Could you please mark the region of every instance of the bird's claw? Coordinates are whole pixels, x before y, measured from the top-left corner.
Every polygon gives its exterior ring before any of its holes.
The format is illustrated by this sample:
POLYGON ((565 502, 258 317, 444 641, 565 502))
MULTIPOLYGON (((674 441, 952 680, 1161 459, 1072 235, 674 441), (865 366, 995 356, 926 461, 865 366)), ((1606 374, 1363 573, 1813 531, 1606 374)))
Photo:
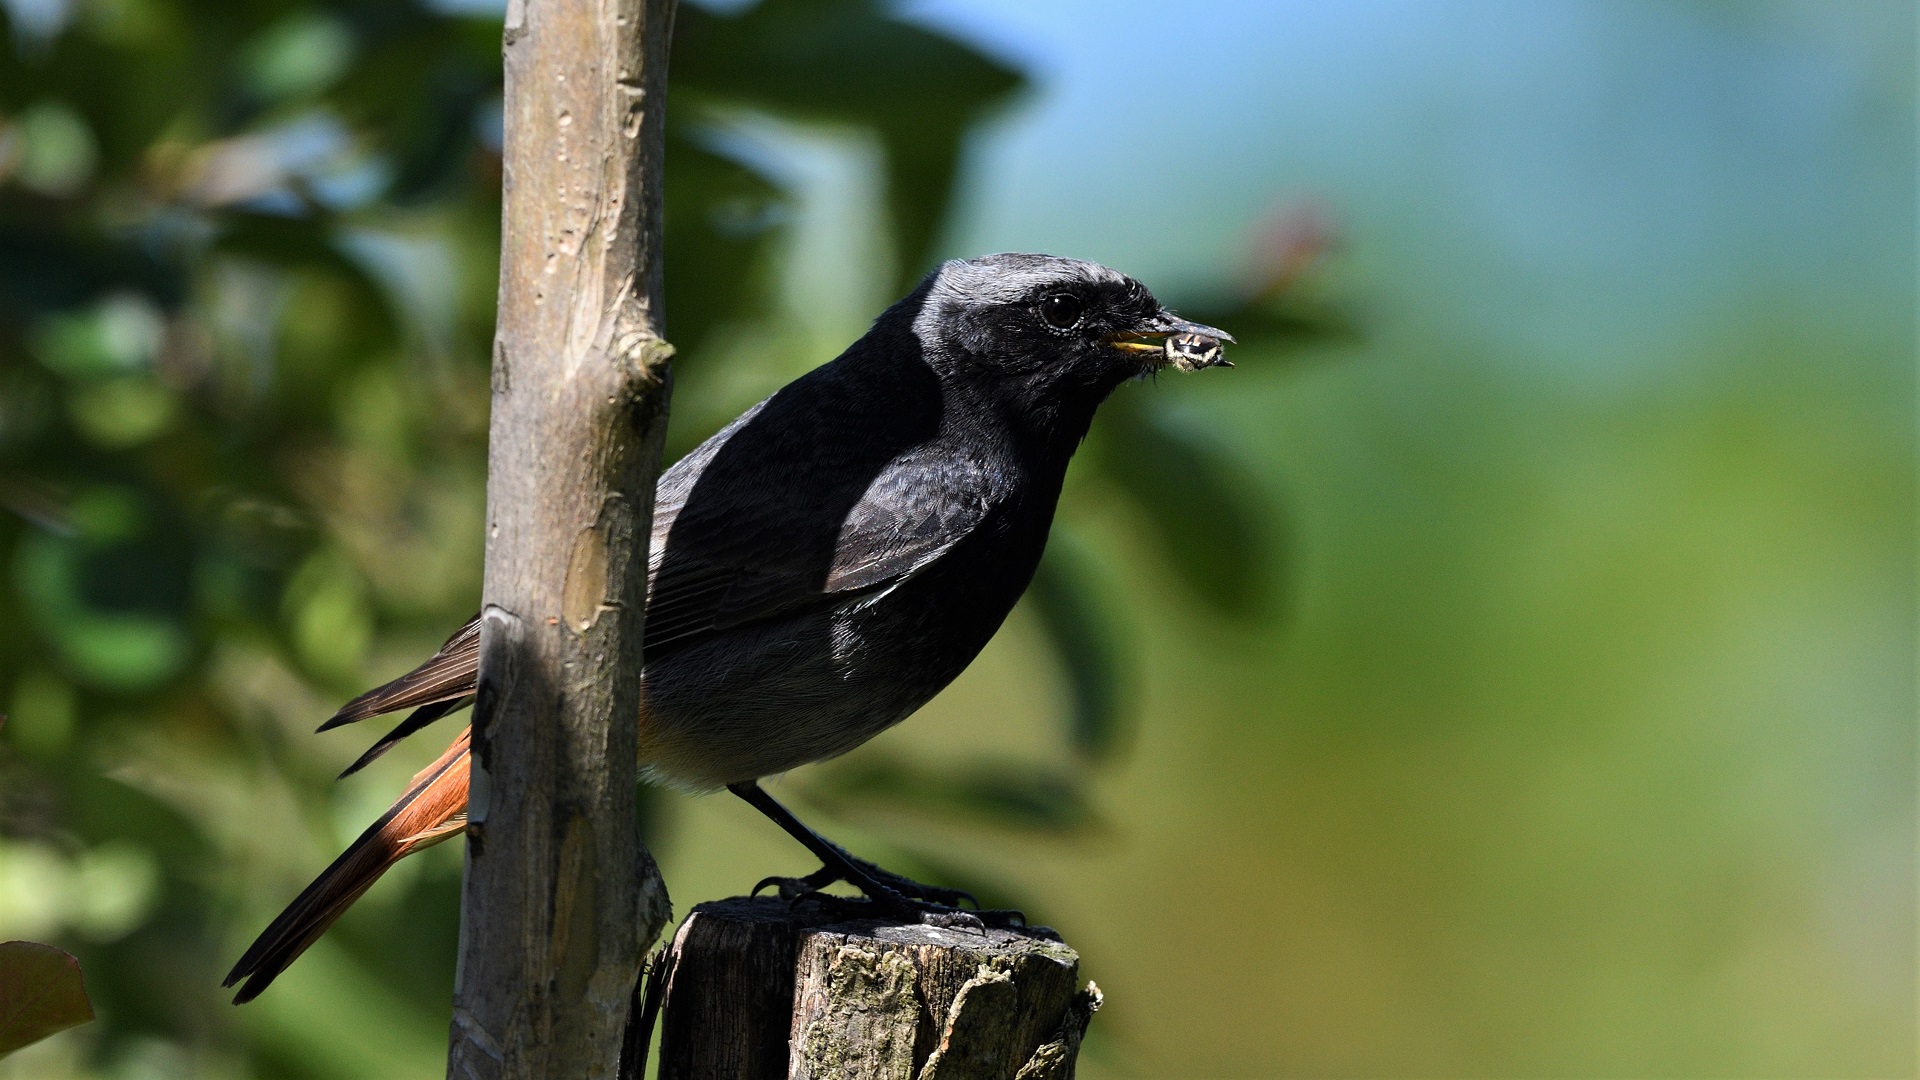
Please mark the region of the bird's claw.
POLYGON ((908 898, 955 909, 978 908, 978 902, 972 894, 964 890, 927 885, 891 875, 881 880, 887 885, 908 898))
POLYGON ((925 884, 851 856, 846 856, 853 872, 827 864, 805 877, 769 876, 754 885, 752 896, 772 885, 783 900, 792 901, 818 893, 835 882, 847 882, 871 897, 879 892, 890 892, 903 899, 928 903, 947 909, 978 908, 977 898, 965 890, 925 884))
POLYGON ((1055 936, 1045 927, 1029 927, 1022 912, 1011 909, 979 909, 973 895, 963 890, 927 885, 850 857, 857 875, 827 865, 804 877, 771 876, 758 882, 751 891, 755 896, 771 885, 782 900, 792 904, 807 902, 821 905, 853 918, 879 916, 899 922, 965 930, 1012 929, 1044 936, 1055 936), (844 880, 862 891, 862 897, 848 897, 824 891, 827 886, 844 880), (974 905, 971 910, 961 906, 963 902, 974 905))
MULTIPOLYGON (((952 906, 909 896, 881 885, 866 896, 852 897, 815 890, 794 892, 792 896, 782 895, 791 903, 814 903, 851 919, 876 918, 903 924, 915 924, 962 930, 984 931, 990 925, 980 914, 952 906)), ((789 879, 796 887, 805 879, 789 879)))
MULTIPOLYGON (((874 882, 904 897, 953 909, 968 907, 978 908, 978 900, 966 890, 925 884, 899 874, 888 871, 872 863, 848 855, 850 862, 874 882)), ((846 880, 865 891, 865 885, 844 875, 839 880, 846 880)))
POLYGON ((841 875, 835 872, 831 867, 824 867, 804 877, 769 876, 756 883, 749 895, 757 895, 768 886, 775 886, 779 898, 790 903, 811 897, 830 895, 822 892, 825 887, 843 879, 841 875))

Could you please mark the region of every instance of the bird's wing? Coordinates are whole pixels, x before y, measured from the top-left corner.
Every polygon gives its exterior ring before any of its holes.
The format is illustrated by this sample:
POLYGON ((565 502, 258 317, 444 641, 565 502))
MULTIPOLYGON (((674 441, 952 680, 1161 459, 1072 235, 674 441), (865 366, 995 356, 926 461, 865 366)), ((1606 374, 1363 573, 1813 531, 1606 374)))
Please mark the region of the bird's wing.
POLYGON ((337 713, 317 729, 323 731, 375 716, 410 708, 421 708, 458 700, 473 693, 477 673, 481 617, 477 614, 449 638, 432 657, 405 675, 366 692, 340 708, 337 713))
POLYGON ((778 504, 753 514, 729 513, 711 529, 701 527, 685 513, 657 546, 648 599, 644 648, 652 660, 712 635, 845 602, 895 585, 932 563, 973 532, 987 518, 991 500, 986 478, 965 466, 944 461, 936 468, 910 454, 882 471, 837 522, 802 513, 784 521, 778 504))
MULTIPOLYGON (((988 516, 990 484, 984 474, 948 461, 934 467, 910 454, 880 473, 841 520, 829 550, 812 553, 804 531, 819 528, 815 515, 802 515, 808 526, 782 520, 780 500, 768 500, 751 515, 686 513, 686 485, 663 484, 654 522, 644 649, 654 659, 718 634, 836 604, 895 585, 933 562, 976 529, 988 516)), ((421 666, 348 702, 320 731, 403 709, 421 709, 426 714, 402 725, 378 750, 458 706, 474 692, 478 662, 480 617, 476 614, 421 666)))

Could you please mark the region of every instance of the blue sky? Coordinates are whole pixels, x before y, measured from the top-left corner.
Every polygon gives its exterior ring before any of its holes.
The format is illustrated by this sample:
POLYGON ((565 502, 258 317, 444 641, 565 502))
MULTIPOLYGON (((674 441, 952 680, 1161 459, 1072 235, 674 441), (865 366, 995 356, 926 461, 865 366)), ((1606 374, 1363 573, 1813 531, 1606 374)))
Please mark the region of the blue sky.
POLYGON ((1182 3, 992 0, 916 0, 904 10, 1016 61, 1034 76, 1035 92, 978 139, 963 212, 947 245, 953 255, 1014 248, 1084 255, 1123 267, 1175 294, 1219 280, 1240 263, 1250 226, 1277 205, 1308 199, 1332 209, 1375 297, 1399 311, 1455 321, 1588 370, 1631 371, 1634 357, 1659 357, 1705 318, 1809 294, 1856 319, 1909 321, 1914 220, 1913 10, 1903 3, 1182 3))

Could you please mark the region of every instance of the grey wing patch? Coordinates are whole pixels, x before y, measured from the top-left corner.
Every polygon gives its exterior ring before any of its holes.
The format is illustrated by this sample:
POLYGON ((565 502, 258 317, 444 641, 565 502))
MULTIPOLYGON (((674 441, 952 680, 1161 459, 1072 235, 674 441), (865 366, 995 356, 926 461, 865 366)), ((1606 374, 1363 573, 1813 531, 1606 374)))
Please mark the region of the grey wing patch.
POLYGON ((648 603, 645 647, 650 657, 705 635, 846 602, 851 597, 899 583, 937 559, 975 529, 985 518, 990 501, 985 476, 950 463, 932 473, 908 456, 878 475, 842 522, 826 566, 793 560, 790 538, 774 527, 754 529, 692 552, 666 547, 656 554, 648 603))
POLYGON ((967 536, 985 519, 989 503, 984 475, 948 464, 933 484, 922 471, 908 467, 891 469, 879 476, 844 525, 823 590, 829 593, 847 593, 898 583, 933 562, 967 536))

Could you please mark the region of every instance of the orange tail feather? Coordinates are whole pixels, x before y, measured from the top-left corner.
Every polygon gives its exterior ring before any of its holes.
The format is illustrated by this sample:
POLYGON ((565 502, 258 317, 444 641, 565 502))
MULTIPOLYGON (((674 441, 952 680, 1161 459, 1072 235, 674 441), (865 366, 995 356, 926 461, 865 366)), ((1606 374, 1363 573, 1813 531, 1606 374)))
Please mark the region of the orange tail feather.
POLYGON ((245 978, 233 1001, 238 1004, 254 999, 399 859, 465 830, 469 786, 469 727, 434 763, 416 775, 406 792, 326 869, 262 933, 223 981, 228 988, 245 978))

